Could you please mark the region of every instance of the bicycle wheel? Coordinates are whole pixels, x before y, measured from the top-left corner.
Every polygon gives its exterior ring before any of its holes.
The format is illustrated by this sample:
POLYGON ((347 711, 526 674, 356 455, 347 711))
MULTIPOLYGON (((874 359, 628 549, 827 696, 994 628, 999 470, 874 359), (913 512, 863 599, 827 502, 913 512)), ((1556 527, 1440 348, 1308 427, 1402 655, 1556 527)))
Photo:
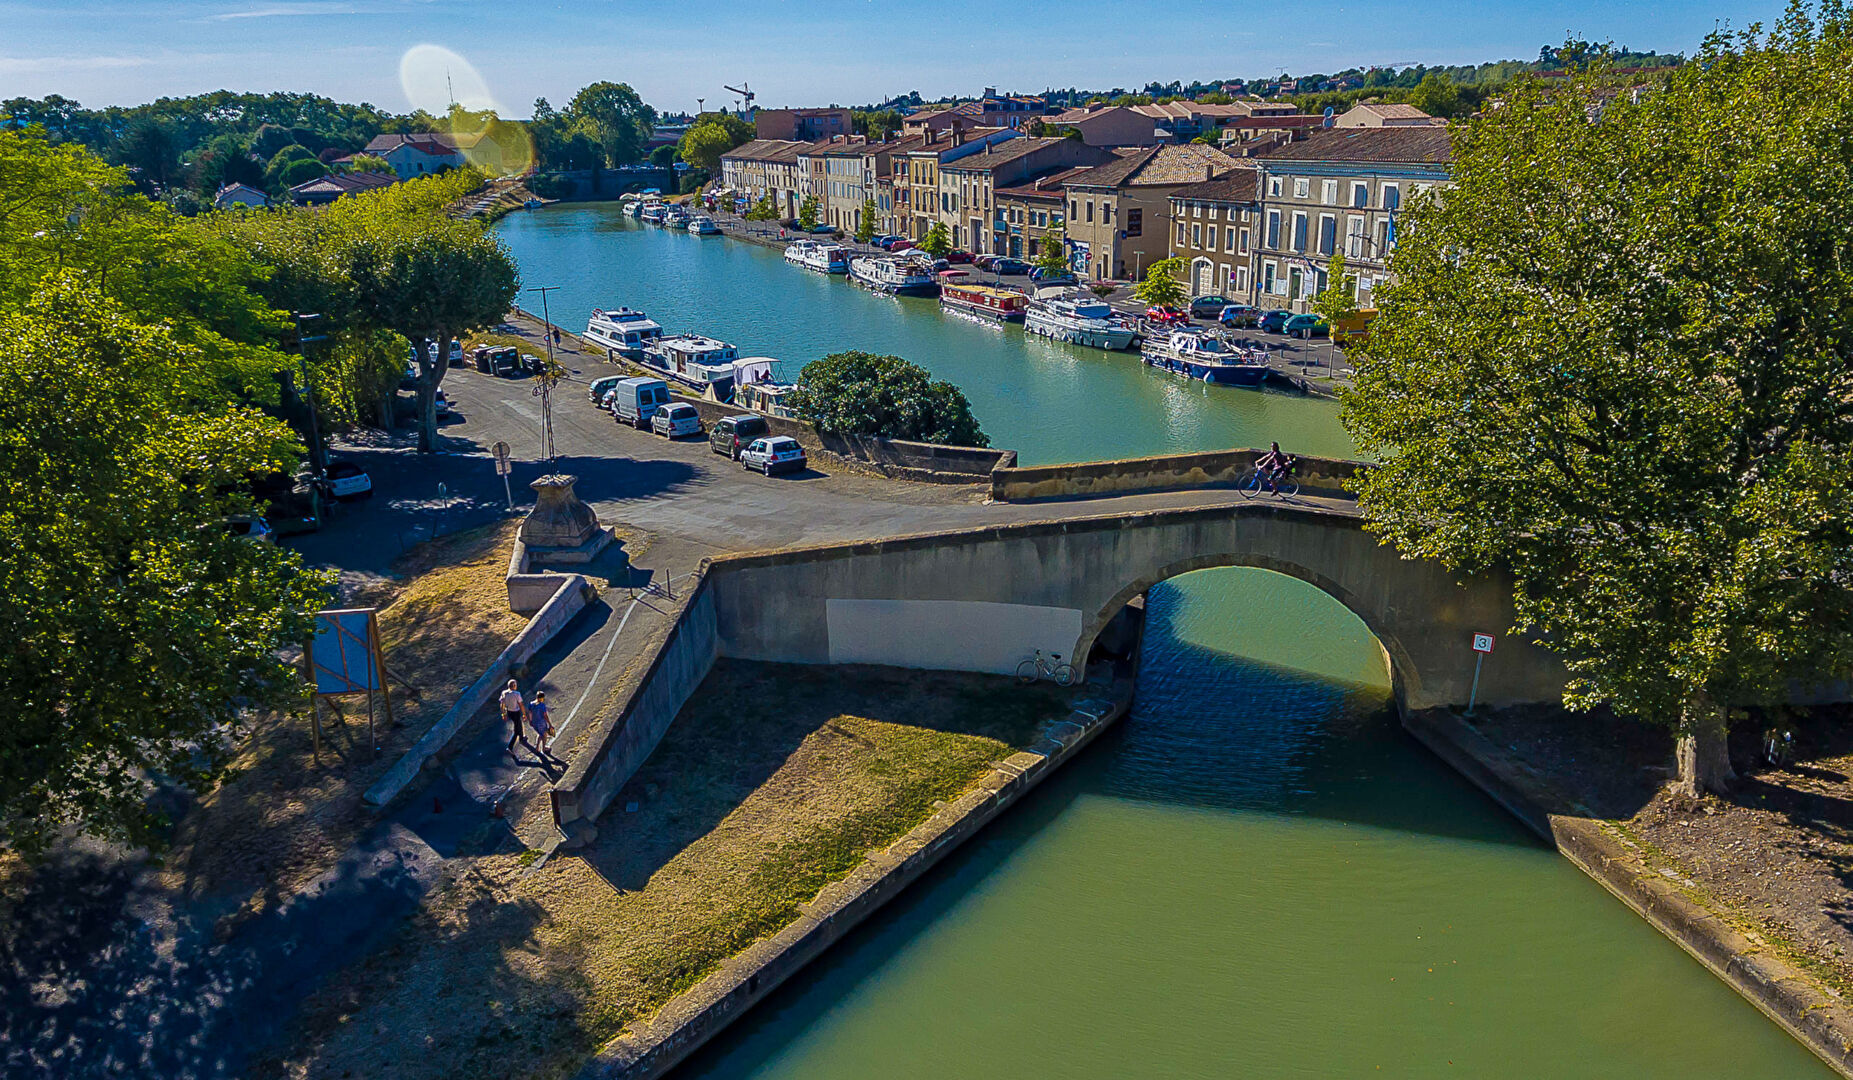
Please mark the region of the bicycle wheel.
POLYGON ((1077 679, 1077 672, 1072 665, 1064 663, 1056 666, 1050 671, 1051 678, 1057 686, 1066 688, 1073 685, 1077 679))
POLYGON ((1039 677, 1038 664, 1033 660, 1025 660, 1019 664, 1016 670, 1016 677, 1019 683, 1023 685, 1033 684, 1039 677))
POLYGON ((1299 493, 1300 488, 1297 482, 1290 478, 1285 478, 1277 484, 1277 495, 1282 498, 1289 499, 1296 497, 1299 493))
POLYGON ((1239 483, 1238 490, 1244 499, 1253 499, 1258 493, 1262 487, 1260 474, 1258 470, 1253 470, 1239 483))

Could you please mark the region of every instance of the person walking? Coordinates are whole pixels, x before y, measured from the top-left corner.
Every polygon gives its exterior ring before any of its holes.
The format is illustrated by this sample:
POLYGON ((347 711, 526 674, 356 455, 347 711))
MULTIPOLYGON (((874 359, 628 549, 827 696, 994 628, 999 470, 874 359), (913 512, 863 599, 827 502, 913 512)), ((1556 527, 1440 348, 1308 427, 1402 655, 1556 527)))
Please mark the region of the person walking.
POLYGON ((523 726, 524 722, 527 718, 527 706, 518 688, 517 680, 509 679, 499 698, 499 704, 510 727, 511 733, 506 752, 513 758, 515 746, 518 740, 522 745, 531 747, 527 740, 523 726))
POLYGON ((553 731, 545 691, 537 691, 532 702, 527 707, 528 720, 535 733, 538 749, 543 758, 554 759, 550 747, 553 731))

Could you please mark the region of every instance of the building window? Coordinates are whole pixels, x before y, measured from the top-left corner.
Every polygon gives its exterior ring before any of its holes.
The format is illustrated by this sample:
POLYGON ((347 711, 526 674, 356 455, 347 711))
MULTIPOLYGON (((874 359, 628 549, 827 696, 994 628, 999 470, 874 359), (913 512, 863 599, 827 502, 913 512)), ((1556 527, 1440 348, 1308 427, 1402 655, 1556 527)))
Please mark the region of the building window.
POLYGON ((1272 261, 1268 261, 1263 264, 1261 282, 1261 292, 1268 294, 1276 294, 1276 264, 1272 261))
POLYGON ((1366 257, 1366 218, 1357 214, 1347 217, 1346 259, 1358 259, 1366 257))
POLYGON ((1137 237, 1142 235, 1142 208, 1134 207, 1128 209, 1125 224, 1125 229, 1127 237, 1137 237))
MULTIPOLYGON (((1232 254, 1237 252, 1237 229, 1232 225, 1226 230, 1225 245, 1225 251, 1232 254)), ((1248 231, 1244 228, 1240 233, 1240 252, 1246 253, 1248 249, 1248 231)))
POLYGON ((1074 218, 1079 219, 1079 212, 1076 200, 1070 200, 1069 205, 1069 216, 1074 218))
POLYGON ((1268 193, 1270 197, 1280 197, 1282 193, 1282 178, 1278 177, 1269 178, 1268 193))
POLYGON ((1095 219, 1095 206, 1092 200, 1088 200, 1085 205, 1086 207, 1086 222, 1093 223, 1095 219))
POLYGON ((1351 205, 1355 208, 1366 208, 1369 203, 1369 191, 1368 184, 1356 181, 1352 186, 1352 198, 1351 205))
POLYGON ((1310 181, 1308 178, 1300 177, 1295 179, 1294 190, 1294 198, 1304 199, 1310 197, 1310 181))
POLYGON ((1267 215, 1265 246, 1270 249, 1278 249, 1280 245, 1281 216, 1279 211, 1269 211, 1267 215))
POLYGON ((1322 184, 1322 191, 1321 200, 1324 205, 1338 205, 1338 182, 1334 180, 1324 180, 1322 184))
POLYGON ((1207 214, 1208 218, 1213 221, 1218 219, 1218 207, 1215 205, 1211 205, 1208 209, 1207 214))
POLYGON ((1186 242, 1186 224, 1182 221, 1176 222, 1176 236, 1175 243, 1180 247, 1184 246, 1186 242))
POLYGON ((1297 212, 1293 215, 1292 232, 1292 250, 1303 253, 1307 251, 1309 222, 1308 216, 1304 213, 1297 212))
POLYGON ((1400 207, 1400 192, 1398 184, 1384 183, 1383 188, 1383 205, 1386 210, 1394 210, 1400 207))
POLYGON ((1191 217, 1201 217, 1203 212, 1203 208, 1201 204, 1193 203, 1191 207, 1191 217))
POLYGON ((1329 256, 1336 250, 1337 220, 1334 215, 1321 215, 1319 226, 1319 240, 1318 253, 1329 256))
POLYGON ((1196 248, 1202 248, 1202 225, 1193 223, 1191 226, 1191 247, 1196 248))
POLYGON ((1249 272, 1247 267, 1238 266, 1236 272, 1236 287, 1238 294, 1247 295, 1249 288, 1248 276, 1249 272))
POLYGON ((1216 225, 1209 225, 1207 235, 1208 239, 1207 248, 1213 251, 1217 249, 1218 243, 1218 231, 1216 225))

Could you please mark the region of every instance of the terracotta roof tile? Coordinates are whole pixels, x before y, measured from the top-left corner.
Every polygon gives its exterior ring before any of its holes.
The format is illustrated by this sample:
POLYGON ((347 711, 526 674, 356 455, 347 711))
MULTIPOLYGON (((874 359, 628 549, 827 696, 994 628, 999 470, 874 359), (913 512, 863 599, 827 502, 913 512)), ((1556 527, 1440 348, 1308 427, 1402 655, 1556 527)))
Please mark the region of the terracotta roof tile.
POLYGON ((1405 126, 1374 128, 1343 128, 1315 132, 1305 140, 1288 143, 1260 156, 1263 161, 1309 161, 1343 163, 1422 164, 1445 164, 1451 160, 1450 134, 1444 126, 1405 126))

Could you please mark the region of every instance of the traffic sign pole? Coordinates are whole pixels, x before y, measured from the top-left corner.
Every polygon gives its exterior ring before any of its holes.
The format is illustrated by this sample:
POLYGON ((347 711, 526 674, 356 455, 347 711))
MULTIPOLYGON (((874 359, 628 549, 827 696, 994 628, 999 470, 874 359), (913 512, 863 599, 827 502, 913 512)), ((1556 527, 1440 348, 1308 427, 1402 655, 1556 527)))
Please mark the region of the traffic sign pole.
POLYGON ((498 441, 491 450, 494 456, 496 472, 503 477, 505 486, 505 494, 509 510, 514 509, 510 476, 512 472, 511 449, 506 441, 498 441))
POLYGON ((1471 639, 1471 648, 1476 654, 1476 660, 1466 715, 1472 716, 1477 700, 1477 688, 1485 655, 1494 649, 1494 637, 1490 634, 1474 633, 1471 639))

